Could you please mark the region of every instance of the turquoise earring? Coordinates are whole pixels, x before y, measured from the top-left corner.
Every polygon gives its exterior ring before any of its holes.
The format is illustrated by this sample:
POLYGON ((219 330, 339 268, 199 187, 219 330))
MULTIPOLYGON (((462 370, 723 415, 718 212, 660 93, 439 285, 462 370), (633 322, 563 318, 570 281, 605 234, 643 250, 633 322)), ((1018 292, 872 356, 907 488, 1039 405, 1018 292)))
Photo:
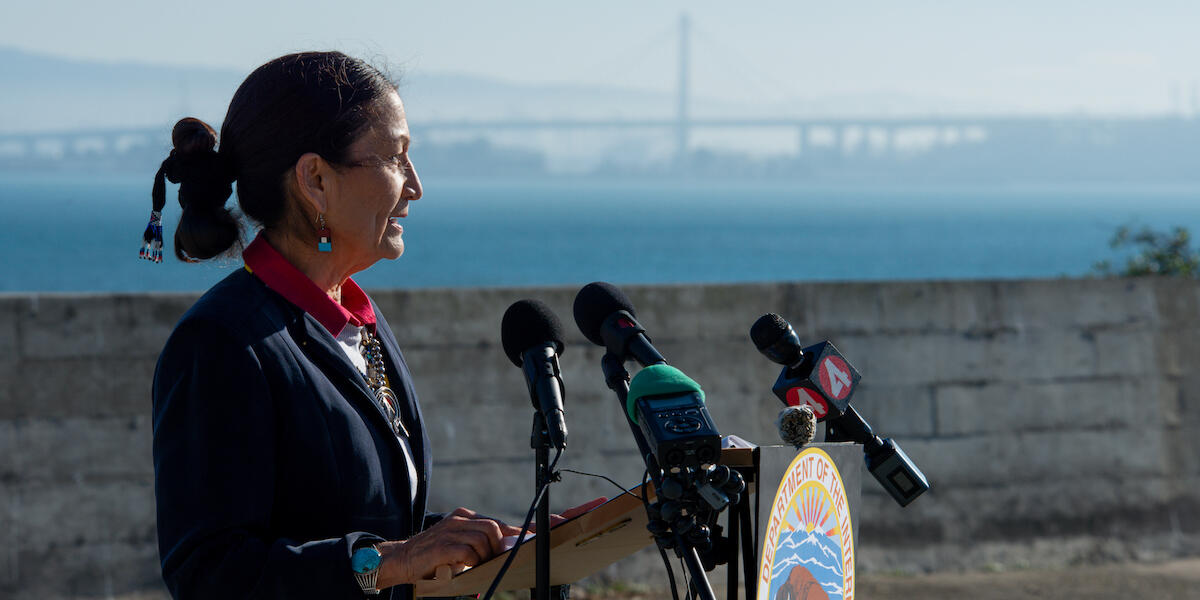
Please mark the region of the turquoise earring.
POLYGON ((319 242, 317 246, 319 252, 332 252, 331 235, 329 229, 324 218, 323 214, 318 214, 318 221, 320 228, 318 233, 319 235, 319 242))

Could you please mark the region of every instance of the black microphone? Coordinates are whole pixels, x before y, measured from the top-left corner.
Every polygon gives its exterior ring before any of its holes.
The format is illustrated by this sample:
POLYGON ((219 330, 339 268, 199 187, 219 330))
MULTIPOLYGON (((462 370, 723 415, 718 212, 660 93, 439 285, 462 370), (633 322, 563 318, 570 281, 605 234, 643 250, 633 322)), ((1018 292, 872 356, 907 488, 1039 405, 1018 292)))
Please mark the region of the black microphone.
POLYGON ((506 311, 502 319, 501 330, 502 345, 506 355, 515 366, 522 367, 533 405, 544 417, 551 443, 557 450, 565 449, 567 441, 567 430, 563 405, 564 388, 557 356, 564 351, 562 325, 558 318, 548 306, 537 300, 525 299, 512 304, 506 311))
POLYGON ((786 406, 809 405, 819 422, 831 421, 840 417, 848 410, 851 398, 861 377, 858 372, 828 340, 803 348, 792 326, 778 314, 770 313, 759 318, 750 330, 751 338, 757 349, 769 359, 785 367, 771 389, 786 406))
POLYGON ((667 363, 662 355, 652 346, 644 328, 637 322, 633 305, 620 289, 606 282, 592 282, 581 288, 574 301, 573 310, 576 323, 585 337, 593 343, 607 348, 608 352, 624 361, 634 358, 642 367, 667 363))
POLYGON ((644 367, 631 382, 625 399, 627 415, 632 425, 638 428, 647 447, 655 457, 661 469, 676 469, 714 463, 720 456, 720 435, 704 404, 704 395, 699 385, 677 369, 668 365, 663 357, 651 344, 643 328, 636 320, 633 304, 617 287, 605 282, 593 282, 583 287, 574 300, 574 314, 576 322, 584 336, 595 344, 606 347, 608 354, 621 363, 632 358, 644 367))
POLYGON ((704 394, 698 383, 668 364, 652 344, 637 320, 632 303, 619 289, 606 282, 593 282, 583 287, 575 297, 573 312, 579 329, 588 340, 608 350, 600 361, 607 385, 617 395, 658 497, 646 506, 648 528, 670 568, 665 550, 673 550, 688 569, 692 597, 716 599, 704 571, 713 569, 726 541, 717 530, 717 540, 712 539, 718 513, 741 495, 745 482, 739 473, 715 464, 721 453, 721 438, 705 406, 704 394), (633 358, 643 367, 631 381, 623 363, 633 358))
POLYGON ((758 350, 771 360, 784 366, 772 390, 788 407, 807 406, 819 421, 826 422, 826 442, 851 441, 863 445, 866 467, 899 505, 905 506, 930 488, 927 478, 915 464, 892 439, 877 436, 872 428, 849 403, 861 377, 828 340, 803 349, 791 324, 777 314, 771 313, 759 318, 751 328, 751 338, 758 350))
POLYGON ((804 358, 799 339, 791 325, 779 315, 770 313, 759 318, 753 325, 750 332, 751 339, 758 350, 774 362, 793 368, 797 367, 804 358))

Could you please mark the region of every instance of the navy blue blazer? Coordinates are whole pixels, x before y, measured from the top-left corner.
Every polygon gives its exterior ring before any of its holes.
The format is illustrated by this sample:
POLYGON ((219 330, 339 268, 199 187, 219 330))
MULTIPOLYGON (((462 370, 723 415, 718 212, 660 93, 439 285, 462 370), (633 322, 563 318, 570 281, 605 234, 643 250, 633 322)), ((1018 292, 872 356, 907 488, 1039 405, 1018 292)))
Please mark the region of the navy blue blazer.
MULTIPOLYGON (((398 397, 409 438, 395 436, 362 377, 326 329, 242 268, 213 287, 182 317, 159 358, 153 385, 153 449, 159 549, 164 580, 174 598, 364 598, 348 564, 356 543, 407 538, 425 527, 428 486, 431 453, 411 377, 392 332, 376 307, 377 331, 386 355, 389 379, 398 397), (403 444, 409 443, 419 479, 410 482, 403 444)), ((411 598, 411 585, 390 589, 392 598, 411 598)))

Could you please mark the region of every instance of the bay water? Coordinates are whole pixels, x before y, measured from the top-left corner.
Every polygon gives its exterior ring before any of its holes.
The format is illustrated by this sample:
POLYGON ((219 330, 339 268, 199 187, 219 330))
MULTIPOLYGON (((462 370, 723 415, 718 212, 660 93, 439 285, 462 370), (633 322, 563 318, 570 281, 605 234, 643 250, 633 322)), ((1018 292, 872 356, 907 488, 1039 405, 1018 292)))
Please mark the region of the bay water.
MULTIPOLYGON (((1087 276, 1096 261, 1107 259, 1119 265, 1122 255, 1107 245, 1117 226, 1185 227, 1200 234, 1200 187, 1163 185, 945 186, 812 185, 782 182, 720 181, 673 182, 574 180, 424 180, 425 198, 413 203, 404 224, 406 252, 398 261, 382 261, 354 278, 367 288, 558 285, 575 286, 599 279, 616 283, 657 283, 1032 278, 1087 276)), ((239 258, 200 264, 181 264, 169 253, 179 210, 170 184, 164 222, 167 257, 161 265, 139 260, 137 254, 150 210, 151 176, 69 173, 0 173, 0 292, 105 292, 196 291, 205 289, 241 265, 239 258)))

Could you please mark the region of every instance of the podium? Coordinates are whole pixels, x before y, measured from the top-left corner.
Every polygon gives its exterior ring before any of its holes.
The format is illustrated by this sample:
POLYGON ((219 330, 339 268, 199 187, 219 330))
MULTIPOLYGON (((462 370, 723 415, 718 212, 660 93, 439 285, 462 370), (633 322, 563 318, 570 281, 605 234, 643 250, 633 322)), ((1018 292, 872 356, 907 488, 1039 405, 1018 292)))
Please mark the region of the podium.
MULTIPOLYGON (((550 583, 554 585, 572 584, 654 543, 646 528, 647 516, 642 501, 640 485, 590 511, 550 529, 550 541, 552 557, 550 583)), ((792 446, 728 447, 722 450, 721 463, 741 471, 748 484, 741 505, 728 508, 728 536, 740 543, 747 555, 757 557, 758 563, 737 565, 740 552, 733 552, 727 567, 731 592, 739 587, 737 575, 743 571, 748 592, 762 588, 764 552, 760 551, 767 534, 784 532, 784 523, 800 524, 790 513, 774 520, 776 526, 773 530, 772 500, 786 487, 789 468, 799 454, 792 446), (753 511, 756 536, 750 540, 748 517, 753 511), (743 516, 744 529, 737 525, 743 516)), ((417 582, 415 592, 417 597, 448 597, 481 594, 486 591, 508 556, 506 551, 482 564, 457 574, 444 567, 433 579, 417 582)), ((800 452, 816 448, 828 456, 838 472, 846 492, 843 500, 852 521, 857 517, 862 468, 862 448, 852 444, 812 444, 800 452)), ((535 557, 533 540, 527 539, 496 591, 529 589, 535 586, 535 557)), ((795 485, 810 520, 816 521, 818 505, 825 497, 814 492, 814 488, 795 485), (804 505, 803 493, 808 493, 808 502, 804 505)), ((815 475, 821 461, 819 457, 808 468, 815 475)), ((648 501, 656 498, 651 487, 645 490, 648 501)), ((787 556, 773 570, 786 569, 787 556)), ((814 530, 826 535, 831 529, 818 529, 814 522, 814 530)), ((856 539, 856 527, 850 526, 852 534, 848 539, 856 539)), ((830 494, 831 506, 836 506, 835 494, 830 494)), ((853 577, 852 549, 849 573, 853 577)), ((784 541, 799 539, 794 533, 784 541)), ((768 576, 766 588, 770 589, 772 580, 768 576)), ((785 509, 790 510, 796 503, 791 501, 785 509)))
POLYGON ((763 600, 782 598, 826 597, 838 600, 852 600, 854 596, 856 551, 858 538, 858 519, 864 463, 862 446, 851 443, 817 443, 807 445, 799 451, 790 446, 760 446, 760 473, 762 480, 758 524, 758 565, 752 594, 747 589, 747 596, 763 600))
MULTIPOLYGON (((647 518, 641 499, 641 485, 586 513, 552 528, 549 536, 552 554, 550 585, 571 584, 653 543, 650 533, 646 530, 647 518)), ((448 597, 481 594, 487 590, 511 551, 500 554, 482 564, 455 575, 445 568, 435 575, 435 579, 418 582, 415 587, 416 596, 448 597)), ((535 587, 535 542, 527 536, 526 541, 496 591, 527 589, 535 587)), ((654 498, 653 491, 648 489, 647 498, 654 498)))

